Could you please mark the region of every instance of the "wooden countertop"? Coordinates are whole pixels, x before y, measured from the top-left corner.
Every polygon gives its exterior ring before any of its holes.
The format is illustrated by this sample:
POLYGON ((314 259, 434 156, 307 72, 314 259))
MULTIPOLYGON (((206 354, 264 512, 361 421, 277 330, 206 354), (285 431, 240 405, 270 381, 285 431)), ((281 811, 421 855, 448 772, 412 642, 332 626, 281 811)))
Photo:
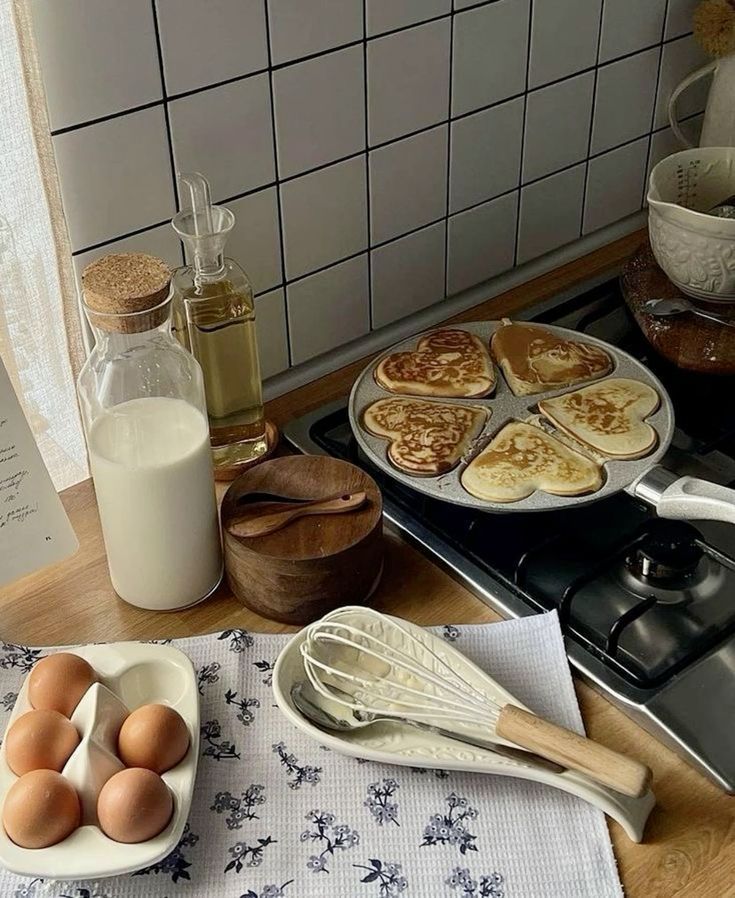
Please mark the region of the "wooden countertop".
MULTIPOLYGON (((589 735, 618 750, 631 752, 651 766, 658 803, 649 820, 644 845, 632 844, 616 823, 609 825, 627 898, 735 898, 735 800, 724 794, 588 687, 577 682, 577 692, 589 735)), ((57 644, 189 636, 237 626, 259 632, 283 632, 292 628, 266 620, 242 607, 223 585, 209 601, 188 610, 164 614, 135 609, 116 597, 109 581, 94 494, 89 480, 66 490, 61 496, 82 546, 75 557, 0 589, 0 625, 4 641, 37 644, 57 644)), ((497 615, 422 556, 393 536, 388 536, 385 574, 375 596, 375 606, 422 624, 495 622, 497 615)), ((619 264, 641 241, 642 233, 634 234, 455 317, 454 321, 501 317, 619 264)), ((365 359, 271 402, 267 413, 279 424, 346 393, 365 359)))

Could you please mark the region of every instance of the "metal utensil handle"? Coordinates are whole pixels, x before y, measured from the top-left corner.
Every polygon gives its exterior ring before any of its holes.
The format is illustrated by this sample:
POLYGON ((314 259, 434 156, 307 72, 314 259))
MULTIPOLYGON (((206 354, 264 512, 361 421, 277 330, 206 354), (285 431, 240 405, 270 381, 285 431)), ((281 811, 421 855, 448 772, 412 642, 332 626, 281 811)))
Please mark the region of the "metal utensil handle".
POLYGON ((648 791, 652 777, 651 770, 646 765, 571 731, 550 722, 514 705, 505 705, 501 711, 496 728, 497 734, 548 759, 585 774, 597 781, 625 795, 635 798, 641 797, 648 791))
POLYGON ((672 519, 707 520, 715 520, 735 524, 735 490, 704 480, 688 476, 679 477, 663 468, 656 466, 640 478, 632 487, 631 492, 654 507, 660 517, 672 519))

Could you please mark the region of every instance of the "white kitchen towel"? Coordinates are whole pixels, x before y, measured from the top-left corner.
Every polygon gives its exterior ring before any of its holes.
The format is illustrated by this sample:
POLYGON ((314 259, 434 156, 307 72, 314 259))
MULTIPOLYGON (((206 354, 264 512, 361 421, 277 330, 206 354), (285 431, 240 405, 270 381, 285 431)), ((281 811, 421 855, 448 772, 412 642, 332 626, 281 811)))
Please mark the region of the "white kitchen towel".
MULTIPOLYGON (((187 829, 177 849, 161 863, 132 875, 88 883, 55 883, 24 879, 0 871, 0 897, 7 898, 318 898, 620 898, 622 892, 603 814, 577 798, 542 785, 504 777, 388 766, 337 755, 300 733, 278 712, 270 687, 273 664, 288 637, 227 630, 218 634, 174 641, 195 663, 201 696, 202 744, 194 802, 187 829)), ((582 727, 556 612, 508 622, 471 626, 445 626, 439 632, 536 712, 570 728, 582 727)), ((22 679, 34 661, 47 651, 0 643, 0 707, 11 710, 22 679)))

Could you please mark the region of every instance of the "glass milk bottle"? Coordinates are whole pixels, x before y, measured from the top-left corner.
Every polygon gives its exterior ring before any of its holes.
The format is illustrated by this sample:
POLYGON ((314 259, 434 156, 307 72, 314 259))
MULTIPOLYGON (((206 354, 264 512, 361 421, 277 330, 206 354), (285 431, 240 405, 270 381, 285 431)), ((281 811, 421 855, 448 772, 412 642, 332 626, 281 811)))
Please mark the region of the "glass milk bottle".
POLYGON ((222 576, 222 559, 203 381, 200 365, 171 335, 170 269, 163 261, 144 254, 108 255, 86 267, 82 277, 85 310, 97 343, 79 375, 78 390, 111 579, 117 594, 132 605, 152 610, 171 610, 192 605, 213 593, 222 576))

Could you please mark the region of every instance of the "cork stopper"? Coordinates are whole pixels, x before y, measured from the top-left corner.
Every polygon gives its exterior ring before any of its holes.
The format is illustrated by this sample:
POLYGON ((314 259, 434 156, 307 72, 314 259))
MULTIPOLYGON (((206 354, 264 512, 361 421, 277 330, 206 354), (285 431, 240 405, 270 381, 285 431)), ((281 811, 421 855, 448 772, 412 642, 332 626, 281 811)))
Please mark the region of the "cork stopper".
POLYGON ((141 253, 108 254, 86 266, 82 274, 82 285, 85 303, 90 321, 95 326, 107 331, 134 333, 152 329, 160 325, 168 317, 169 309, 165 303, 170 291, 171 271, 168 265, 157 257, 141 253))

